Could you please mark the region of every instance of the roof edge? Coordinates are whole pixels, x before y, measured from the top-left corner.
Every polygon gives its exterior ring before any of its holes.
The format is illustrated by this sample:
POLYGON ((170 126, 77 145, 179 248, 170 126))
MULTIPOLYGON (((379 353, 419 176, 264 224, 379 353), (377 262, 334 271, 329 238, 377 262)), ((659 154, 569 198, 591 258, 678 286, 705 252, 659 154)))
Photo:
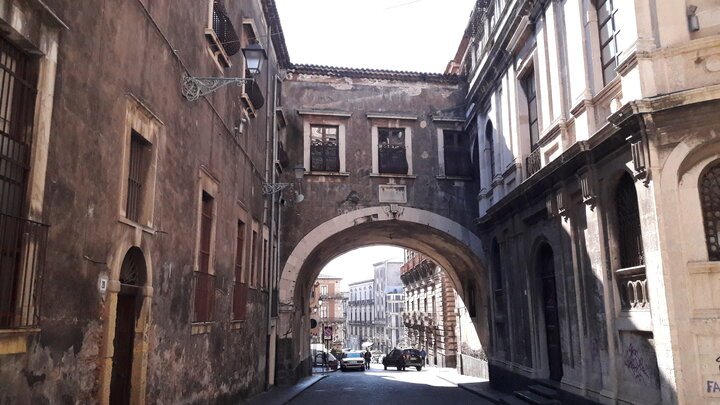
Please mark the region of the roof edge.
POLYGON ((377 69, 340 67, 309 64, 291 64, 289 70, 295 73, 300 74, 341 77, 376 79, 402 81, 407 81, 450 84, 457 84, 462 81, 462 77, 454 74, 436 73, 430 73, 406 71, 377 69))

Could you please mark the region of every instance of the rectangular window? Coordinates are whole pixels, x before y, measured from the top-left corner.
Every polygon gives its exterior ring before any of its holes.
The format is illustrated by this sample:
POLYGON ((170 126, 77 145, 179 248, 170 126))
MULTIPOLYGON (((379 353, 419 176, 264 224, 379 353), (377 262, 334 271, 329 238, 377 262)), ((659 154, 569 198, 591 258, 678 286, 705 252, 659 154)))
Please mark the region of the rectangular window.
POLYGON ((257 262, 258 260, 257 249, 258 251, 258 235, 257 231, 253 230, 252 234, 251 243, 251 277, 250 286, 258 286, 258 275, 259 267, 257 262))
POLYGON ((521 84, 526 98, 528 114, 528 123, 531 145, 531 149, 534 150, 537 148, 539 140, 539 134, 538 115, 537 104, 536 89, 534 71, 530 69, 525 75, 521 81, 521 84))
POLYGON ((144 205, 145 181, 145 177, 149 171, 149 166, 152 156, 151 144, 137 132, 133 130, 131 134, 130 145, 130 150, 128 166, 128 182, 126 208, 126 217, 131 220, 139 223, 143 217, 144 205))
POLYGON ((321 292, 321 296, 324 296, 328 294, 328 286, 326 285, 322 285, 320 286, 321 292))
POLYGON ((311 171, 318 171, 339 172, 340 168, 339 155, 339 126, 315 125, 311 125, 311 142, 310 159, 311 171))
POLYGON ((212 234, 214 215, 214 198, 204 190, 202 193, 200 227, 200 241, 198 263, 198 270, 194 275, 194 289, 195 293, 193 322, 207 322, 212 321, 212 317, 214 305, 215 275, 210 274, 210 269, 212 234))
POLYGON ((268 240, 263 238, 262 255, 262 264, 263 280, 262 278, 263 287, 269 289, 269 272, 270 266, 269 268, 268 251, 268 240))
POLYGON ((242 221, 238 221, 237 227, 235 265, 235 280, 233 294, 233 320, 240 320, 245 319, 247 302, 247 285, 243 281, 244 255, 244 245, 245 225, 242 221))
POLYGON ((616 18, 617 8, 614 3, 618 0, 598 0, 597 5, 598 23, 603 80, 605 86, 617 75, 616 68, 618 64, 618 57, 619 53, 617 39, 619 31, 616 18))
POLYGON ((381 174, 408 174, 408 165, 406 156, 405 141, 405 129, 378 128, 378 169, 381 174))
POLYGON ((446 176, 464 177, 471 177, 470 148, 467 141, 467 138, 463 132, 457 131, 453 131, 443 130, 445 173, 446 176))

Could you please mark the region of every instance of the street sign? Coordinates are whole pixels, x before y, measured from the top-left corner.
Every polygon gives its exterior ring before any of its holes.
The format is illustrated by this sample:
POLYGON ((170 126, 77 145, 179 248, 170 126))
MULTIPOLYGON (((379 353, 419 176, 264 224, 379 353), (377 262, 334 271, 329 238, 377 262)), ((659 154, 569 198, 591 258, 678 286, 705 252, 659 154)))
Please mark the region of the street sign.
POLYGON ((332 326, 325 326, 324 329, 324 339, 327 340, 332 340, 333 333, 332 328, 332 326))

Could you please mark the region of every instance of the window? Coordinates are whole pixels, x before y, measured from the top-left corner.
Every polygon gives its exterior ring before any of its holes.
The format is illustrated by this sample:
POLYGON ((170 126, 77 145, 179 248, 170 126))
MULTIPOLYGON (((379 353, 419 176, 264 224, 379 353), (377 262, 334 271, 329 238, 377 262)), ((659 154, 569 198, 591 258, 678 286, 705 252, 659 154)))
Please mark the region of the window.
POLYGON ((259 278, 258 271, 259 273, 258 258, 258 231, 255 229, 256 227, 254 223, 251 240, 251 252, 250 256, 251 262, 251 278, 250 285, 257 287, 259 282, 259 278))
POLYGON ((521 80, 521 86, 525 95, 527 106, 528 122, 531 150, 535 150, 538 146, 539 136, 538 113, 537 108, 536 89, 534 71, 530 69, 521 80))
POLYGON ((621 309, 626 311, 643 310, 650 309, 649 295, 647 289, 647 282, 644 264, 644 254, 641 224, 636 191, 633 179, 628 173, 624 173, 618 183, 615 196, 616 214, 616 234, 619 268, 615 272, 619 290, 621 309))
POLYGON ((467 136, 463 132, 457 131, 443 130, 443 147, 445 175, 456 177, 471 177, 470 149, 467 136))
POLYGON ((320 286, 321 290, 321 296, 329 295, 328 294, 328 286, 326 285, 322 285, 320 286))
POLYGON ((406 156, 405 137, 405 129, 382 128, 378 128, 378 172, 382 174, 408 174, 408 165, 406 156))
POLYGON ((310 165, 311 171, 319 171, 336 172, 340 171, 339 152, 339 126, 317 125, 311 125, 311 140, 310 165))
POLYGON ((269 254, 268 250, 269 246, 269 239, 268 241, 269 229, 265 226, 263 230, 262 253, 262 274, 263 274, 261 282, 262 282, 262 287, 269 289, 270 287, 270 271, 269 254))
POLYGON ((152 154, 152 145, 138 133, 133 130, 131 134, 127 192, 126 211, 126 217, 131 220, 139 223, 143 209, 144 201, 143 195, 145 190, 146 182, 145 176, 147 176, 152 154))
POLYGON ((485 148, 487 156, 487 160, 489 164, 490 181, 491 183, 496 174, 495 169, 495 160, 494 137, 494 129, 491 121, 488 121, 486 127, 485 134, 486 142, 486 146, 485 148))
POLYGON ((617 74, 615 70, 618 64, 618 58, 619 52, 617 39, 619 31, 616 18, 617 8, 615 5, 616 0, 597 0, 598 27, 599 31, 600 49, 603 79, 603 82, 606 86, 617 74))
POLYGON ((39 303, 36 294, 38 281, 41 276, 47 235, 47 226, 26 219, 29 168, 31 164, 31 152, 38 69, 38 61, 30 57, 0 37, 0 163, 0 230, 3 236, 0 240, 0 329, 37 326, 39 314, 39 303))
POLYGON ((233 320, 240 320, 245 319, 247 302, 247 284, 243 282, 244 253, 245 239, 245 223, 239 220, 237 226, 236 244, 235 265, 235 280, 233 294, 233 320))
POLYGON ((223 4, 221 0, 213 0, 209 2, 209 24, 205 31, 205 35, 209 43, 211 53, 220 67, 228 68, 232 65, 228 57, 235 55, 240 49, 240 40, 235 30, 223 4))
POLYGON ((700 180, 700 195, 708 255, 709 261, 720 261, 720 246, 719 241, 720 233, 720 163, 714 163, 705 173, 700 180))
POLYGON ((194 274, 195 287, 194 312, 193 322, 208 322, 212 320, 212 315, 214 303, 214 286, 215 278, 211 271, 212 247, 212 239, 214 215, 214 198, 204 190, 202 193, 200 223, 200 241, 198 259, 198 270, 194 274))

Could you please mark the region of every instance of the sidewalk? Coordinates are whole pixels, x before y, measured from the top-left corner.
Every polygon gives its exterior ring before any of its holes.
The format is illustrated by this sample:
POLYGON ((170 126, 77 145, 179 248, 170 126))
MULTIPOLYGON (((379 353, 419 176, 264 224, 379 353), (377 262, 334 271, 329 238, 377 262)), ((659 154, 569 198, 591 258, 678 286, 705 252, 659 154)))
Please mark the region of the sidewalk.
POLYGON ((490 380, 458 374, 456 369, 452 368, 435 368, 437 377, 451 383, 456 385, 461 388, 471 392, 485 399, 494 403, 499 403, 501 395, 500 393, 491 389, 489 381, 490 380))
POLYGON ((327 374, 312 374, 314 375, 302 379, 295 385, 284 387, 273 387, 268 391, 260 394, 241 402, 240 404, 255 405, 284 405, 296 397, 304 391, 319 381, 327 376, 327 374))

